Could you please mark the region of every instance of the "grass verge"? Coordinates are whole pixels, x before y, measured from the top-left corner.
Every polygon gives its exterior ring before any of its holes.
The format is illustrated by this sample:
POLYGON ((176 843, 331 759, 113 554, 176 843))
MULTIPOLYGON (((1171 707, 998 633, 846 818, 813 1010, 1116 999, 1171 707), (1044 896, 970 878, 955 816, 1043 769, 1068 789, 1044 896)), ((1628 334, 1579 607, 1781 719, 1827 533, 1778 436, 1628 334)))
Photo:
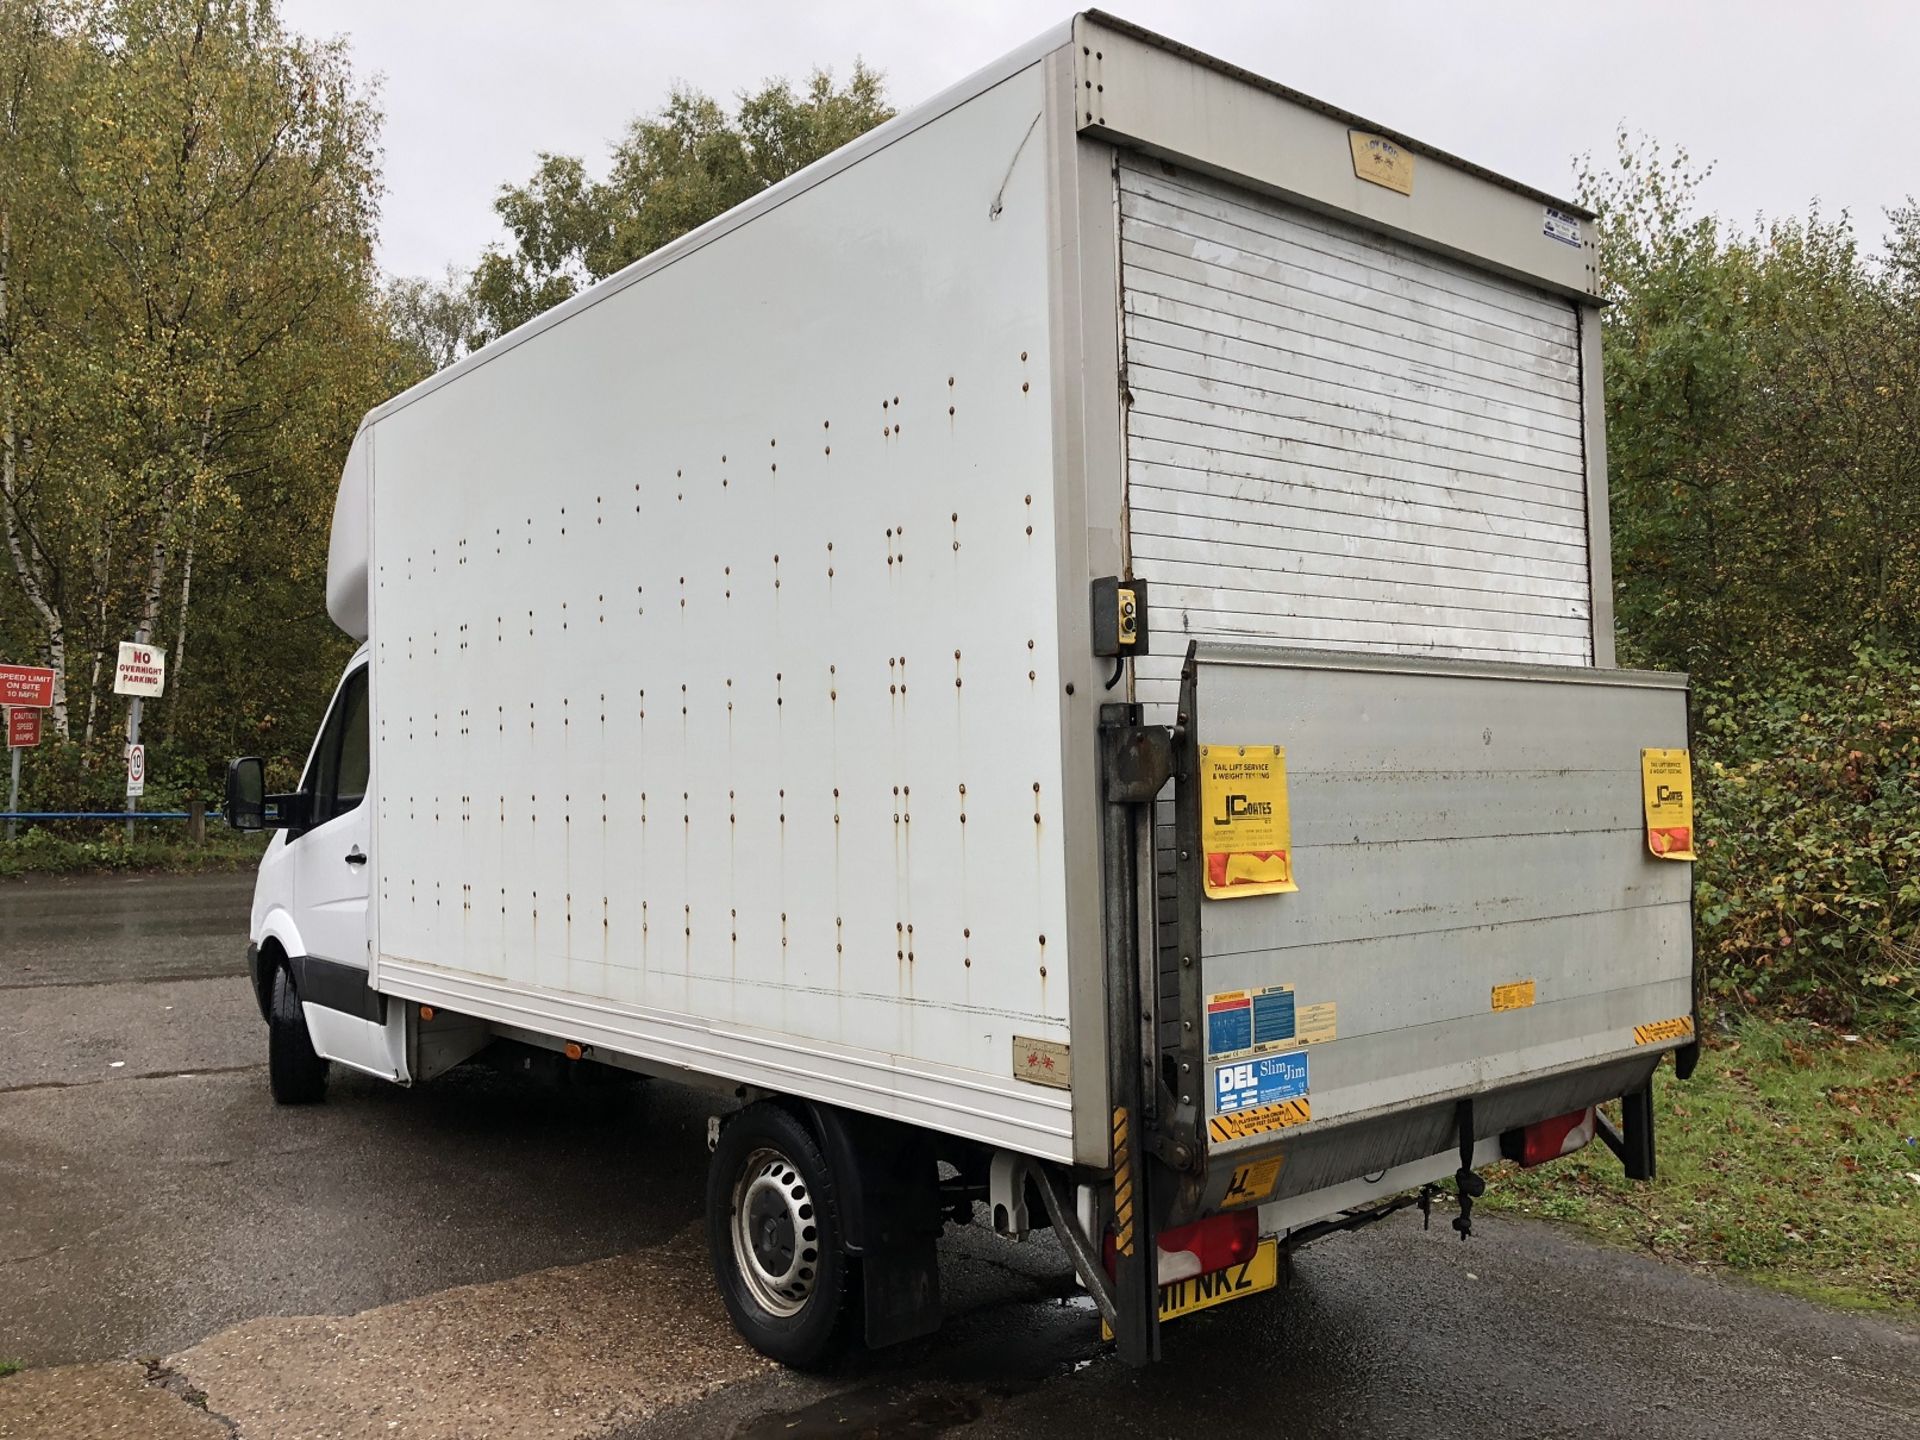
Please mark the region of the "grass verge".
POLYGON ((1649 1185, 1627 1182, 1612 1154, 1597 1142, 1576 1156, 1526 1173, 1509 1167, 1490 1186, 1487 1202, 1494 1209, 1566 1221, 1599 1235, 1699 1269, 1738 1273, 1779 1288, 1855 1309, 1910 1309, 1920 1305, 1920 1044, 1853 1041, 1806 1022, 1750 1022, 1705 1052, 1694 1078, 1683 1084, 1664 1066, 1656 1077, 1658 1179, 1649 1185))
POLYGON ((256 867, 266 842, 259 836, 231 831, 217 821, 210 823, 205 845, 189 845, 183 833, 167 834, 140 833, 129 843, 121 826, 95 827, 95 834, 82 838, 66 837, 42 827, 28 829, 12 842, 0 841, 0 880, 31 875, 135 870, 186 873, 256 867))

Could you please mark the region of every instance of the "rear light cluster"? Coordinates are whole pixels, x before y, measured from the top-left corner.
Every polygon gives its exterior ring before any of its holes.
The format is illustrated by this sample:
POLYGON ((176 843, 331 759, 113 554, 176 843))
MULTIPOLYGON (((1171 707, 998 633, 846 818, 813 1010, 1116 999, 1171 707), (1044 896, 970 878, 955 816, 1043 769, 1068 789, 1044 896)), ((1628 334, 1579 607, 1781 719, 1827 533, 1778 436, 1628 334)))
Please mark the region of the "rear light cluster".
POLYGON ((1593 1140, 1596 1129, 1596 1108, 1592 1106, 1508 1132, 1502 1136, 1502 1152, 1505 1157, 1529 1168, 1575 1152, 1593 1140))
MULTIPOLYGON (((1250 1209, 1217 1215, 1162 1232, 1157 1238, 1158 1258, 1157 1283, 1163 1285, 1185 1278, 1211 1273, 1248 1262, 1259 1248, 1258 1211, 1250 1209)), ((1105 1268, 1110 1276, 1115 1273, 1116 1249, 1113 1234, 1107 1234, 1104 1247, 1105 1268)))

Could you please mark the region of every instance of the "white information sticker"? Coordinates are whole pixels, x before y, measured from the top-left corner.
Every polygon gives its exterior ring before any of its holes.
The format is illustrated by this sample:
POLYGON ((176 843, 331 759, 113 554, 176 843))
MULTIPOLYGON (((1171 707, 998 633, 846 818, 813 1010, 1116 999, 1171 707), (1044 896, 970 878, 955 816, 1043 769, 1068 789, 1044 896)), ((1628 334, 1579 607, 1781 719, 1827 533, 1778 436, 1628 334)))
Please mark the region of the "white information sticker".
POLYGON ((1545 207, 1542 233, 1549 238, 1577 248, 1582 244, 1581 225, 1578 217, 1551 206, 1545 207))

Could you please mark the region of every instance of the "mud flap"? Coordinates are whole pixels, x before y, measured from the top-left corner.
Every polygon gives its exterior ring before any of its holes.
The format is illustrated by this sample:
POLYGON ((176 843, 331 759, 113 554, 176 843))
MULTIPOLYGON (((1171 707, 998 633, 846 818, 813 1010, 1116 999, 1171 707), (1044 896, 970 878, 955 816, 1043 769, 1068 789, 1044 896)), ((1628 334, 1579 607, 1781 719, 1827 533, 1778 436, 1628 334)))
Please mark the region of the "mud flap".
POLYGON ((940 1294, 935 1243, 928 1239, 921 1243, 867 1252, 862 1259, 865 1344, 875 1350, 928 1335, 940 1329, 944 1313, 940 1294))
POLYGON ((939 1202, 937 1162, 927 1133, 887 1120, 808 1101, 802 1111, 819 1139, 839 1194, 847 1253, 861 1262, 865 1339, 869 1348, 879 1348, 928 1335, 939 1329, 944 1317, 935 1244, 944 1224, 939 1202))

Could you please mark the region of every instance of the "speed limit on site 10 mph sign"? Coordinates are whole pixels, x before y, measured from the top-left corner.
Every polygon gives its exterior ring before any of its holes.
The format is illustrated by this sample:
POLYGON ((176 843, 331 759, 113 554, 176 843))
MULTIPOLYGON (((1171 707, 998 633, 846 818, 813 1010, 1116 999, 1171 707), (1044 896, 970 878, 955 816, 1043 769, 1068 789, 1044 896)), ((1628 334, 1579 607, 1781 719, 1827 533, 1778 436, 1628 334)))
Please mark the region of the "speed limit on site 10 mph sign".
POLYGON ((47 708, 52 706, 56 676, 56 671, 46 667, 0 664, 0 703, 12 707, 30 707, 47 708))

